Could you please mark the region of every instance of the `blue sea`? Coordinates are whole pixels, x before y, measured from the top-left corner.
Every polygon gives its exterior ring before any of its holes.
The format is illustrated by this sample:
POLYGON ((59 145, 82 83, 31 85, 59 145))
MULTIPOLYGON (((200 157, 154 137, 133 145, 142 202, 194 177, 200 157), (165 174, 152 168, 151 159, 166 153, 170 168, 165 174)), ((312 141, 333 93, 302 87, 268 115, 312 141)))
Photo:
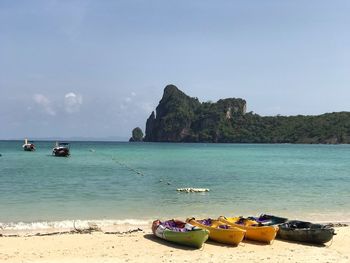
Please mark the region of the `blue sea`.
POLYGON ((0 141, 0 226, 4 229, 29 228, 55 221, 56 226, 74 220, 116 223, 148 222, 157 218, 216 217, 222 215, 258 215, 264 212, 294 218, 318 221, 329 221, 350 222, 350 145, 302 145, 280 144, 183 144, 161 143, 95 142, 71 142, 71 156, 67 158, 53 157, 51 154, 54 142, 35 141, 37 149, 34 153, 22 151, 22 141, 0 141), (180 193, 175 190, 183 187, 210 188, 208 193, 180 193))

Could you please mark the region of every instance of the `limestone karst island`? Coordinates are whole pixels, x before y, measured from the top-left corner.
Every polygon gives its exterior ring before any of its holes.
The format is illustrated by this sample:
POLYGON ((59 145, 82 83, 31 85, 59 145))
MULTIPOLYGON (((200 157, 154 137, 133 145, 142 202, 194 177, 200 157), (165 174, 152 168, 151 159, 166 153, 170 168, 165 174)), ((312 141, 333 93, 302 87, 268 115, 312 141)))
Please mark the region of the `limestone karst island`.
POLYGON ((133 135, 129 141, 164 142, 204 142, 227 143, 292 143, 315 144, 346 144, 350 143, 350 112, 339 112, 327 113, 315 116, 306 116, 302 115, 294 116, 261 116, 252 112, 247 112, 247 104, 244 99, 236 98, 221 99, 215 103, 209 102, 201 102, 196 98, 190 97, 173 85, 167 85, 164 90, 163 96, 158 105, 155 112, 152 112, 146 123, 146 128, 144 138, 142 130, 138 127, 133 130, 133 135))

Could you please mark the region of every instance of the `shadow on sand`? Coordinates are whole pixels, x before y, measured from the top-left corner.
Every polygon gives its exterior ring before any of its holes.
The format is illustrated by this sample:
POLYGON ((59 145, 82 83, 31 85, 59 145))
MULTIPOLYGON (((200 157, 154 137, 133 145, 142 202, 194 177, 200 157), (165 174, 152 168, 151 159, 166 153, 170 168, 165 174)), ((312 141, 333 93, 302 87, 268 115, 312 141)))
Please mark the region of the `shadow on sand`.
POLYGON ((269 243, 256 241, 244 239, 242 242, 244 244, 254 245, 261 246, 269 246, 273 244, 273 242, 269 243))
MULTIPOLYGON (((197 248, 194 248, 183 245, 178 244, 158 238, 152 234, 146 234, 142 237, 149 240, 159 244, 174 248, 185 250, 197 250, 197 248)), ((274 242, 270 243, 266 243, 249 240, 244 240, 237 246, 230 245, 210 240, 208 240, 204 243, 203 247, 207 244, 211 245, 216 246, 231 248, 235 248, 246 244, 250 245, 265 246, 269 246, 273 245, 274 242)), ((326 245, 315 244, 298 242, 286 240, 278 239, 280 241, 287 242, 293 244, 297 244, 323 248, 321 247, 326 247, 326 245)))
POLYGON ((223 243, 222 243, 208 239, 205 243, 206 244, 210 244, 210 245, 223 247, 230 248, 235 248, 239 246, 240 245, 236 246, 227 244, 223 243))
POLYGON ((152 234, 146 234, 143 236, 144 238, 159 244, 168 246, 168 247, 185 250, 199 250, 196 248, 190 247, 182 245, 181 245, 168 241, 165 240, 155 236, 152 234))
POLYGON ((323 248, 331 245, 333 241, 331 241, 326 244, 309 243, 305 242, 298 241, 294 241, 282 239, 277 238, 279 239, 276 239, 276 240, 292 244, 297 244, 306 246, 315 247, 323 248), (330 245, 327 245, 328 244, 330 245))
MULTIPOLYGON (((165 240, 155 236, 152 234, 146 234, 143 236, 144 238, 159 244, 168 246, 169 247, 185 250, 198 250, 198 248, 194 248, 183 245, 178 244, 168 241, 165 240)), ((217 246, 229 248, 235 248, 239 246, 234 246, 217 242, 211 240, 207 240, 203 245, 203 246, 201 249, 207 244, 215 246, 217 246)))

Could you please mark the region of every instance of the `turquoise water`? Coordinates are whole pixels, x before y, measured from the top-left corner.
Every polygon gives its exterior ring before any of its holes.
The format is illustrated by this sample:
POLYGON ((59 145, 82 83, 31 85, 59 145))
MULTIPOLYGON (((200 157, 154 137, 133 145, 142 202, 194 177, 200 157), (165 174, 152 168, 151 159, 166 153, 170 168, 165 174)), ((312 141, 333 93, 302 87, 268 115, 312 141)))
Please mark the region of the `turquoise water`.
POLYGON ((105 219, 117 220, 126 219, 150 220, 154 218, 164 218, 198 216, 239 215, 256 215, 265 212, 297 218, 339 221, 350 221, 350 145, 287 145, 229 144, 180 144, 93 142, 71 142, 71 158, 59 158, 51 156, 53 142, 36 142, 37 152, 23 152, 20 141, 0 141, 0 219, 0 223, 72 220, 105 219), (190 194, 180 193, 175 190, 181 187, 209 188, 211 192, 190 194))

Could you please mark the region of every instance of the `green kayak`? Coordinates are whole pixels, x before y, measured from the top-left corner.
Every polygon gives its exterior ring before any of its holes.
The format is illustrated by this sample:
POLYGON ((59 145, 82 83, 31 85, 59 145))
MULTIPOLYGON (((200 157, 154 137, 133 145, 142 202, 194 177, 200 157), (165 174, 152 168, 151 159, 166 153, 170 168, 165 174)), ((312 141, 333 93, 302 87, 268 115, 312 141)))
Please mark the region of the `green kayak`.
POLYGON ((196 248, 201 248, 204 242, 208 239, 209 233, 208 231, 184 222, 177 220, 171 220, 162 222, 159 220, 155 220, 152 225, 152 232, 158 237, 171 242, 196 248))

